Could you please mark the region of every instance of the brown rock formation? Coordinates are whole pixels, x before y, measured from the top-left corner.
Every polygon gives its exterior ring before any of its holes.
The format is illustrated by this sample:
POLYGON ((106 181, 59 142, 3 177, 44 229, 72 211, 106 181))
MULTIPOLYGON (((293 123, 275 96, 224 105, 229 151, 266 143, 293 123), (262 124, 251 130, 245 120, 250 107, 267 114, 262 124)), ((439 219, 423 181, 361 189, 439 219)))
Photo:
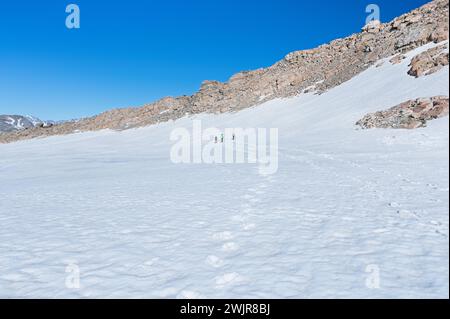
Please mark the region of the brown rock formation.
POLYGON ((410 100, 393 107, 386 111, 381 111, 367 115, 355 124, 358 125, 363 129, 380 128, 412 129, 426 126, 427 121, 449 115, 449 97, 437 96, 436 97, 416 99, 417 100, 410 100))
POLYGON ((406 56, 402 54, 397 54, 399 55, 394 56, 389 62, 394 65, 397 64, 401 63, 405 58, 406 60, 406 56))
POLYGON ((410 64, 411 68, 408 72, 408 74, 415 77, 419 77, 429 75, 434 73, 438 71, 443 67, 449 64, 449 53, 444 51, 447 47, 447 45, 440 45, 440 46, 430 49, 416 56, 412 59, 410 64))

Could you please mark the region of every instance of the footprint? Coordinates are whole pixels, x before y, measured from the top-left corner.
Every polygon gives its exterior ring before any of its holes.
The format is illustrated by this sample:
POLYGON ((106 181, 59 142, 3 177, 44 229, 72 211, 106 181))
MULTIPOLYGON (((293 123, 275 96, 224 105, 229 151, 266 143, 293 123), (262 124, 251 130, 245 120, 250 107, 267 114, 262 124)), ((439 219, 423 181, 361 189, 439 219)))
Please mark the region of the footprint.
POLYGON ((430 223, 431 224, 434 226, 441 226, 442 224, 442 223, 437 221, 431 220, 430 223))
POLYGON ((418 219, 418 217, 416 213, 406 210, 398 210, 397 213, 400 217, 405 218, 413 218, 418 219))
POLYGON ((174 287, 167 287, 169 288, 165 288, 161 291, 157 293, 157 297, 158 296, 161 298, 172 298, 178 294, 179 289, 178 289, 174 287))
POLYGON ((222 249, 224 251, 235 251, 239 249, 239 247, 236 243, 232 242, 228 242, 228 243, 223 244, 222 249))
POLYGON ((209 265, 215 268, 219 268, 223 266, 224 262, 223 260, 218 257, 214 255, 211 255, 207 257, 206 262, 209 265))
POLYGON ((179 299, 204 299, 205 297, 199 293, 198 293, 194 291, 190 291, 184 290, 186 291, 181 291, 177 296, 176 298, 179 299))
POLYGON ((249 188, 248 191, 252 193, 260 195, 260 194, 264 194, 265 193, 264 191, 253 188, 249 188))
POLYGON ((247 217, 240 215, 234 215, 236 216, 232 216, 231 220, 235 222, 244 222, 247 218, 247 217))
POLYGON ((159 261, 159 258, 157 257, 153 258, 151 260, 144 262, 144 265, 147 266, 151 266, 155 264, 155 263, 159 261))
POLYGON ((214 234, 213 235, 213 239, 218 240, 229 240, 233 239, 233 237, 232 233, 228 231, 223 231, 225 232, 221 232, 214 234))
POLYGON ((247 231, 247 230, 251 230, 255 228, 256 226, 256 225, 252 223, 250 224, 245 224, 243 225, 243 229, 247 231))
POLYGON ((332 237, 339 239, 351 238, 351 234, 347 233, 340 232, 336 232, 332 234, 332 237))
POLYGON ((429 224, 431 227, 435 232, 436 233, 446 237, 448 237, 448 228, 445 227, 444 224, 438 221, 431 220, 429 223, 429 224))
POLYGON ((221 287, 233 284, 244 281, 244 278, 240 275, 237 273, 226 273, 226 274, 219 276, 215 278, 215 282, 218 287, 221 287))
POLYGON ((384 228, 381 228, 373 230, 373 233, 377 234, 381 234, 389 232, 389 229, 384 228))

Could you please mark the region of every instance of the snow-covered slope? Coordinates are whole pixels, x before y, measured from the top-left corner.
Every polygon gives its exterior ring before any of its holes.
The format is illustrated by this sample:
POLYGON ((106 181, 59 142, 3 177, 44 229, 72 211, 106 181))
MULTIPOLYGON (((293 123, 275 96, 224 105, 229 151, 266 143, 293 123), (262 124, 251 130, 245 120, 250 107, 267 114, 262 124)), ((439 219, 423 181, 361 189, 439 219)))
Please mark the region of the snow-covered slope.
POLYGON ((427 128, 414 130, 357 130, 353 124, 366 113, 384 109, 413 98, 448 94, 448 66, 432 75, 416 79, 407 75, 410 58, 428 46, 410 53, 401 64, 393 65, 387 61, 380 67, 373 67, 344 84, 322 95, 304 94, 293 99, 277 100, 235 114, 203 115, 149 127, 120 132, 102 131, 26 141, 0 146, 0 297, 212 297, 296 297, 423 298, 434 297, 449 298, 449 205, 448 118, 431 121, 427 128), (175 164, 170 161, 170 132, 177 127, 191 128, 193 119, 203 119, 203 127, 273 127, 279 129, 279 171, 273 175, 261 175, 255 164, 175 164), (75 270, 80 273, 80 289, 69 289, 66 283, 75 270))

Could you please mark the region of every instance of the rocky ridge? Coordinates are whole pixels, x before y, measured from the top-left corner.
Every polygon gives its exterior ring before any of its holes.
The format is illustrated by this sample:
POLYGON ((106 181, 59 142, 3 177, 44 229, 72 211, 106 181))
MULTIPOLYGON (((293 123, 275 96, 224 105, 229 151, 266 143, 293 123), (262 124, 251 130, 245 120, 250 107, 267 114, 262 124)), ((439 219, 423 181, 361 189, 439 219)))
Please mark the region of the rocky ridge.
POLYGON ((35 128, 0 135, 0 143, 4 143, 42 136, 68 134, 79 131, 89 131, 105 129, 119 130, 149 125, 166 121, 179 119, 187 114, 235 112, 277 98, 292 97, 312 88, 318 94, 343 83, 368 68, 381 59, 398 54, 402 54, 430 42, 438 43, 448 39, 448 10, 449 0, 435 0, 423 6, 399 17, 388 23, 371 22, 363 28, 361 33, 355 34, 343 39, 338 39, 314 49, 292 52, 271 67, 238 73, 230 78, 228 82, 208 81, 203 82, 198 92, 191 96, 167 97, 139 108, 128 108, 111 110, 93 117, 57 125, 47 129, 35 128))

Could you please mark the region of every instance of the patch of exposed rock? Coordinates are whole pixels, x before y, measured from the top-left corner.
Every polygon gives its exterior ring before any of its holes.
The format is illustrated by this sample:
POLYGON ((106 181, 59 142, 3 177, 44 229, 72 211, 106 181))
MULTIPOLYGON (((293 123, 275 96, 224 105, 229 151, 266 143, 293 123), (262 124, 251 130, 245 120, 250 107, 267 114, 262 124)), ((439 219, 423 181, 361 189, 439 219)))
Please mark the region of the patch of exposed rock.
POLYGON ((374 33, 375 33, 379 32, 382 28, 383 27, 381 22, 378 20, 373 20, 371 21, 365 25, 362 29, 363 32, 374 33))
POLYGON ((429 75, 434 73, 438 71, 443 67, 449 64, 449 53, 445 51, 447 51, 447 43, 430 49, 424 52, 417 55, 411 60, 410 69, 408 72, 408 74, 415 77, 419 77, 429 75))
POLYGON ((231 77, 228 82, 205 81, 194 95, 175 98, 166 98, 140 108, 131 108, 112 110, 90 118, 55 126, 45 130, 32 128, 27 130, 0 135, 0 143, 51 135, 68 134, 78 131, 89 131, 109 128, 119 130, 179 119, 187 114, 235 112, 277 98, 293 97, 312 87, 319 94, 347 81, 376 63, 381 59, 409 51, 430 42, 438 43, 448 39, 448 8, 449 0, 435 0, 388 23, 371 22, 363 28, 361 33, 355 34, 343 39, 338 39, 314 49, 293 52, 272 66, 252 71, 241 72, 231 77))
POLYGON ((356 125, 359 125, 362 129, 381 128, 408 129, 412 129, 426 126, 427 121, 446 116, 449 114, 449 97, 437 96, 436 97, 426 98, 422 98, 414 100, 410 100, 393 107, 388 110, 369 114, 357 122, 356 125))
POLYGON ((397 54, 399 55, 394 56, 389 62, 394 65, 397 64, 401 63, 405 58, 406 60, 406 56, 402 54, 397 54))

